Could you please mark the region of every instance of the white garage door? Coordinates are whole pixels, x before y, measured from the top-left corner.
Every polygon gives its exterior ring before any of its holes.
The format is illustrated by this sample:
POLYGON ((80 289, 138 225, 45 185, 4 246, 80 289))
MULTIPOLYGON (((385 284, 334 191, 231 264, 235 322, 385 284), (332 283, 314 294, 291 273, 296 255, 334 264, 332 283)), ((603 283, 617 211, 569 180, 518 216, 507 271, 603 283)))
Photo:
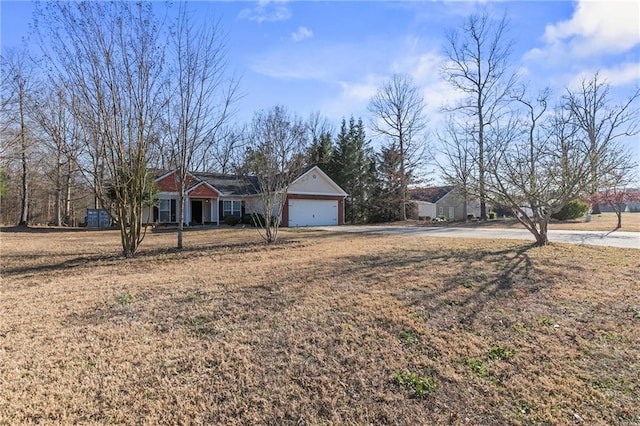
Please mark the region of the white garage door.
POLYGON ((289 227, 312 226, 338 225, 338 201, 332 200, 305 200, 295 199, 289 201, 289 227))

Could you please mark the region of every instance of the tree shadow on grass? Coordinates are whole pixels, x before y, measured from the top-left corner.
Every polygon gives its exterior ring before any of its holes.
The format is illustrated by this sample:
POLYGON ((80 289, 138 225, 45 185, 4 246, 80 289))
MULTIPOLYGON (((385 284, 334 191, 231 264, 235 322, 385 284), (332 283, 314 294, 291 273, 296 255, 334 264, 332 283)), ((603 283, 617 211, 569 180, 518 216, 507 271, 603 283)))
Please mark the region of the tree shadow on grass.
POLYGON ((76 227, 53 226, 49 227, 45 226, 0 226, 0 233, 23 233, 36 234, 59 233, 80 233, 106 231, 118 231, 118 228, 98 228, 76 227))
POLYGON ((65 260, 35 265, 9 267, 0 269, 0 273, 4 278, 28 274, 37 274, 61 271, 71 271, 85 267, 91 267, 97 264, 101 266, 116 266, 129 262, 141 262, 169 256, 173 259, 187 259, 210 256, 220 254, 239 254, 261 250, 276 250, 286 248, 300 242, 292 239, 280 242, 274 245, 268 245, 262 242, 245 242, 205 245, 193 245, 180 250, 175 248, 165 248, 143 249, 137 252, 134 258, 126 258, 120 254, 79 255, 65 260))
POLYGON ((372 280, 381 282, 388 281, 391 273, 393 281, 405 277, 401 271, 397 277, 392 272, 409 268, 408 273, 419 278, 420 274, 428 274, 432 279, 428 285, 411 284, 396 286, 395 296, 412 309, 419 308, 426 310, 432 316, 440 311, 462 307, 457 314, 458 322, 463 325, 471 325, 489 302, 497 298, 522 297, 538 292, 544 285, 532 273, 535 264, 528 253, 536 244, 526 244, 498 250, 449 250, 441 251, 425 249, 387 253, 374 256, 354 256, 347 259, 352 263, 342 272, 349 276, 365 276, 372 280))

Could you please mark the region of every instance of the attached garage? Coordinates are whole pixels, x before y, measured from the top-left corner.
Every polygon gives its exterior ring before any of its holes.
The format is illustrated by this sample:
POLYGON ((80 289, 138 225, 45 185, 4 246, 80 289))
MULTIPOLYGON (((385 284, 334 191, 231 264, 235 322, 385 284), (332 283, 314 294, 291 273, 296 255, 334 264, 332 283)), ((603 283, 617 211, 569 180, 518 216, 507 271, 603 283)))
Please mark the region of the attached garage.
POLYGON ((288 227, 319 226, 339 225, 339 200, 296 199, 288 199, 288 227))
POLYGON ((282 226, 295 227, 318 226, 332 226, 344 224, 344 205, 347 193, 341 188, 321 170, 316 166, 311 166, 292 183, 287 194, 287 198, 282 210, 282 226))

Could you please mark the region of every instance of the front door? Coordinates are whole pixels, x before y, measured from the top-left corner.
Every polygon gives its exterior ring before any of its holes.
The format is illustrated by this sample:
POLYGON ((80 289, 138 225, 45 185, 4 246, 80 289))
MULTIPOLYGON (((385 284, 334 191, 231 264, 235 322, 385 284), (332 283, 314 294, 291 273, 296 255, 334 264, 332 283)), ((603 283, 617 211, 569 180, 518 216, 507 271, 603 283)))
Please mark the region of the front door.
POLYGON ((203 208, 201 200, 192 200, 191 203, 191 222, 194 224, 202 224, 202 208, 203 208))

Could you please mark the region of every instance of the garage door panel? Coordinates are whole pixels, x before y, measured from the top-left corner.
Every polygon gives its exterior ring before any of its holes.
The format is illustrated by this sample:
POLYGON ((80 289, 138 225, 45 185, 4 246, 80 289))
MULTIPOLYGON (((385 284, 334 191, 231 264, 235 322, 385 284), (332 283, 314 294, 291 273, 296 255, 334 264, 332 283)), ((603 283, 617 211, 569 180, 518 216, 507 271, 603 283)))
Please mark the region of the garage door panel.
POLYGON ((289 200, 289 227, 312 226, 317 226, 338 225, 338 201, 334 200, 314 200, 296 199, 294 200, 289 200))

